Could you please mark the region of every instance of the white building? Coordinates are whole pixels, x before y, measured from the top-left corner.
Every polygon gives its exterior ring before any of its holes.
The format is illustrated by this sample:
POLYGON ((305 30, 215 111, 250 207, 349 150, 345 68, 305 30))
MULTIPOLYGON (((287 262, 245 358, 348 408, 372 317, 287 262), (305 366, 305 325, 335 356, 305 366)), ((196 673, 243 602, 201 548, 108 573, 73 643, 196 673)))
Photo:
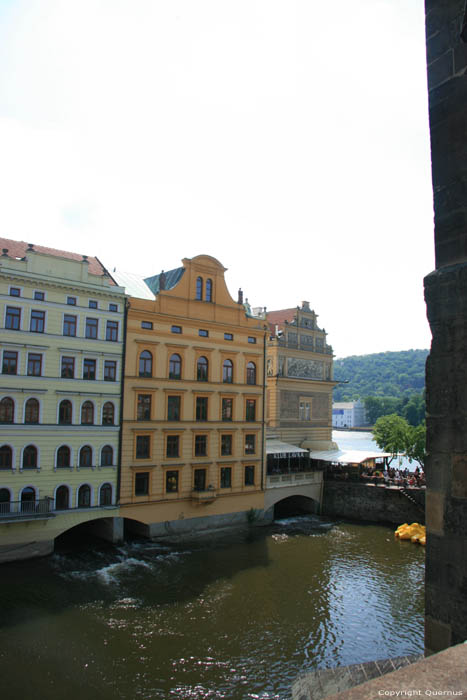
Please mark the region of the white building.
POLYGON ((341 402, 333 403, 332 414, 332 424, 333 428, 348 428, 364 426, 368 424, 365 409, 363 402, 360 399, 355 402, 341 402))

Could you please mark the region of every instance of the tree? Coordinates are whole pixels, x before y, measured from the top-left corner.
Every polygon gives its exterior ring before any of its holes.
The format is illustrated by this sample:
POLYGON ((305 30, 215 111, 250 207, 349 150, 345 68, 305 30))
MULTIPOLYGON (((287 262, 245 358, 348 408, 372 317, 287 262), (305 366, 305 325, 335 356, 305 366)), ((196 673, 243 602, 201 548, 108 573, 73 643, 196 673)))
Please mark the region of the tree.
POLYGON ((425 423, 415 426, 408 426, 407 441, 405 451, 410 463, 415 460, 424 470, 426 455, 426 426, 425 423))
POLYGON ((377 419, 373 429, 373 439, 380 448, 386 452, 390 452, 392 455, 390 462, 400 453, 405 453, 409 440, 408 433, 410 426, 406 420, 394 413, 389 415, 383 416, 377 419))

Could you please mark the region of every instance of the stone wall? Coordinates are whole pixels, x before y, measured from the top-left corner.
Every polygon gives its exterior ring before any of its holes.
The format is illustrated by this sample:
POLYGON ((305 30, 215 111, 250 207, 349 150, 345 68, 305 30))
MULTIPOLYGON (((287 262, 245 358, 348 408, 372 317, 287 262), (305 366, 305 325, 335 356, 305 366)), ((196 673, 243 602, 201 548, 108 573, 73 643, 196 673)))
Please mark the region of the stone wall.
POLYGON ((398 526, 405 522, 410 523, 415 522, 424 523, 425 519, 423 510, 425 501, 425 489, 411 489, 407 492, 420 505, 415 505, 402 494, 400 490, 356 483, 349 483, 326 481, 324 487, 322 512, 324 516, 354 520, 390 523, 398 526))

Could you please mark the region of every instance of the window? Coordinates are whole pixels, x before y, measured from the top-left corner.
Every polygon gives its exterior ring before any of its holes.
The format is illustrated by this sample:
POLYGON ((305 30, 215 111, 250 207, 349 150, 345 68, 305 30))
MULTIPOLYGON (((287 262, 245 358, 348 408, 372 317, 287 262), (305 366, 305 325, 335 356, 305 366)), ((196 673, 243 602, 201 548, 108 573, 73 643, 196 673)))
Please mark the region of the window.
POLYGON ((206 280, 206 293, 205 298, 207 302, 211 302, 212 300, 212 289, 213 285, 211 279, 206 280))
POLYGON ((7 329, 16 330, 20 330, 21 320, 21 308, 6 306, 5 328, 7 329))
POLYGON ((56 490, 55 499, 55 510, 65 510, 69 508, 69 490, 67 486, 62 485, 56 490))
POLYGON ((112 505, 112 487, 110 483, 106 483, 101 486, 99 494, 99 505, 101 506, 112 505))
POLYGON ((61 378, 74 378, 75 364, 75 358, 66 356, 61 358, 61 378))
POLYGON ((34 291, 34 297, 33 295, 34 300, 44 301, 45 299, 45 293, 41 291, 36 291, 38 290, 34 291))
POLYGON ((81 448, 79 454, 79 468, 85 468, 92 467, 92 450, 91 446, 87 445, 81 448))
POLYGON ((166 443, 166 457, 179 457, 179 435, 168 435, 166 443))
POLYGON ((45 329, 45 311, 33 310, 31 311, 30 326, 30 331, 32 332, 43 333, 45 329))
POLYGON ((199 336, 204 337, 209 337, 209 331, 205 329, 199 329, 198 334, 199 336))
POLYGON ((151 398, 152 398, 150 394, 138 394, 137 399, 137 421, 147 421, 151 420, 151 398))
POLYGON ((195 296, 196 300, 202 300, 203 298, 203 281, 202 277, 197 277, 196 282, 196 292, 195 296))
POLYGON ((9 513, 10 511, 10 503, 11 497, 9 489, 3 488, 0 491, 0 514, 9 513))
POLYGON ((22 463, 22 469, 36 469, 38 465, 38 458, 37 449, 34 445, 29 445, 24 448, 23 452, 22 463))
POLYGON ((118 312, 118 305, 114 303, 109 303, 109 311, 112 312, 118 312))
POLYGON ((98 339, 98 319, 94 318, 86 318, 85 331, 85 337, 89 339, 98 339))
POLYGON ((246 421, 255 421, 256 419, 256 400, 254 399, 247 399, 246 402, 246 410, 245 417, 246 421))
POLYGON ((67 400, 60 401, 59 410, 59 424, 72 424, 72 405, 71 401, 67 400))
POLYGON ((136 435, 136 459, 145 459, 150 457, 150 435, 136 435))
POLYGON ((41 376, 42 370, 42 355, 35 353, 28 353, 27 374, 29 376, 41 376))
POLYGON ((311 406, 309 401, 300 401, 299 406, 299 420, 304 421, 309 421, 311 417, 311 406))
POLYGON ((106 329, 106 340, 114 342, 118 341, 118 325, 119 325, 117 321, 113 321, 107 320, 106 329))
POLYGON ((248 336, 248 343, 252 344, 256 344, 257 342, 257 341, 256 337, 250 336, 248 336))
POLYGON ((171 331, 172 333, 181 334, 182 332, 182 327, 177 325, 172 325, 171 327, 171 331))
POLYGON ((76 306, 77 302, 77 301, 76 297, 72 296, 67 296, 67 305, 72 305, 76 306))
POLYGON ((207 455, 207 435, 195 435, 195 456, 199 457, 207 455))
POLYGON ((232 383, 233 381, 233 365, 232 360, 228 359, 224 361, 223 366, 223 382, 226 383, 232 383))
POLYGON ((71 465, 71 452, 69 446, 61 446, 57 452, 57 457, 56 464, 57 468, 69 468, 71 465))
POLYGON ((222 467, 220 471, 220 488, 231 488, 232 484, 232 471, 231 467, 222 467))
POLYGON ((167 401, 167 420, 172 421, 179 421, 181 413, 180 409, 181 405, 181 396, 168 396, 167 401))
POLYGON ((14 403, 13 399, 9 397, 4 397, 0 402, 0 423, 4 424, 7 423, 14 423, 14 403))
POLYGON ((193 485, 195 491, 206 491, 206 469, 194 469, 194 481, 193 485))
POLYGON ((94 424, 94 404, 90 401, 86 401, 82 404, 81 411, 81 424, 91 425, 94 424))
POLYGON ((244 477, 244 482, 245 486, 253 486, 255 482, 255 467, 253 466, 245 466, 244 477))
POLYGON ((197 381, 208 381, 208 361, 206 357, 203 356, 198 359, 197 364, 197 381))
POLYGON ((83 379, 88 380, 96 380, 96 360, 87 358, 83 362, 83 379))
POLYGON ((91 489, 89 485, 85 484, 80 487, 78 493, 78 508, 90 507, 91 503, 91 489))
POLYGON ((181 358, 178 354, 174 354, 170 357, 169 366, 169 379, 181 379, 181 358))
POLYGON ((256 449, 255 446, 256 442, 256 438, 255 434, 247 434, 245 437, 245 454, 254 454, 256 449))
POLYGON ((135 496, 141 496, 149 494, 149 472, 139 472, 135 474, 135 485, 134 490, 135 496))
POLYGON ((255 385, 256 383, 256 367, 255 363, 251 362, 248 362, 246 372, 246 383, 251 385, 255 385))
POLYGON ((76 336, 77 322, 77 316, 69 314, 64 314, 63 325, 63 336, 69 336, 74 337, 76 336))
POLYGON ((232 421, 233 417, 233 398, 222 398, 222 421, 232 421))
POLYGON ((116 361, 104 360, 104 381, 116 381, 116 375, 117 365, 116 361))
POLYGON ((224 333, 224 339, 229 341, 233 341, 233 334, 231 333, 224 333))
POLYGON ((115 408, 113 402, 105 402, 103 407, 102 416, 102 425, 114 425, 115 415, 115 408))
POLYGON ((12 469, 12 448, 7 445, 2 445, 0 448, 0 469, 12 469))
POLYGON ((178 492, 179 472, 171 470, 166 472, 166 492, 171 493, 178 492))
POLYGON ((35 511, 35 502, 36 498, 35 489, 32 487, 27 487, 22 490, 21 497, 21 512, 27 512, 31 513, 35 511))
POLYGON ((145 350, 140 354, 139 363, 139 377, 152 377, 152 369, 153 359, 152 355, 149 351, 145 350))
POLYGON ((30 424, 35 424, 39 423, 39 402, 36 398, 31 398, 26 401, 25 408, 25 423, 30 424))
POLYGON ((15 287, 10 287, 10 291, 9 292, 10 296, 14 296, 19 297, 21 296, 21 292, 19 288, 15 287))
POLYGON ((142 321, 141 324, 141 328, 144 329, 152 330, 153 328, 153 323, 148 321, 142 321))
POLYGON ((102 448, 101 453, 101 466, 112 466, 113 464, 113 450, 112 446, 108 445, 106 445, 102 448))
POLYGON ((18 367, 18 353, 10 351, 4 351, 3 356, 2 373, 7 374, 16 375, 18 367))
POLYGON ((222 434, 221 437, 221 455, 223 456, 232 455, 232 435, 230 434, 222 434))
POLYGON ((96 309, 98 308, 98 302, 95 300, 89 300, 89 308, 96 309))
POLYGON ((196 397, 196 421, 206 421, 208 418, 208 397, 196 397))

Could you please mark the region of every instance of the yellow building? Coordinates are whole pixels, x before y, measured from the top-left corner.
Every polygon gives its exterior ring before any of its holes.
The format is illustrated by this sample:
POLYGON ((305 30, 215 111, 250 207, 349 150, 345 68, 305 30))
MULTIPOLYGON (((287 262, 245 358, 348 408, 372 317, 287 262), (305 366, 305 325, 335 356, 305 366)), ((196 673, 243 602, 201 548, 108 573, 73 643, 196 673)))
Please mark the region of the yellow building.
POLYGON ((318 327, 316 313, 310 308, 309 302, 303 301, 301 307, 291 308, 268 312, 267 316, 270 332, 267 348, 267 432, 285 442, 313 450, 328 450, 334 447, 332 440, 332 390, 336 384, 333 380, 333 358, 332 347, 326 344, 326 331, 318 327))
POLYGON ((0 561, 46 553, 52 550, 54 538, 74 525, 109 515, 108 521, 100 521, 101 533, 114 536, 118 480, 120 402, 125 301, 124 290, 117 286, 97 259, 2 238, 0 262, 1 376, 0 399, 0 561))
POLYGON ((264 505, 264 438, 263 407, 264 393, 265 319, 250 316, 241 301, 235 302, 228 292, 224 277, 225 268, 214 258, 201 254, 193 259, 184 259, 182 267, 145 279, 114 271, 113 277, 126 288, 129 300, 124 388, 124 407, 122 437, 121 515, 134 521, 132 529, 151 537, 245 522, 249 511, 262 509, 264 505))

